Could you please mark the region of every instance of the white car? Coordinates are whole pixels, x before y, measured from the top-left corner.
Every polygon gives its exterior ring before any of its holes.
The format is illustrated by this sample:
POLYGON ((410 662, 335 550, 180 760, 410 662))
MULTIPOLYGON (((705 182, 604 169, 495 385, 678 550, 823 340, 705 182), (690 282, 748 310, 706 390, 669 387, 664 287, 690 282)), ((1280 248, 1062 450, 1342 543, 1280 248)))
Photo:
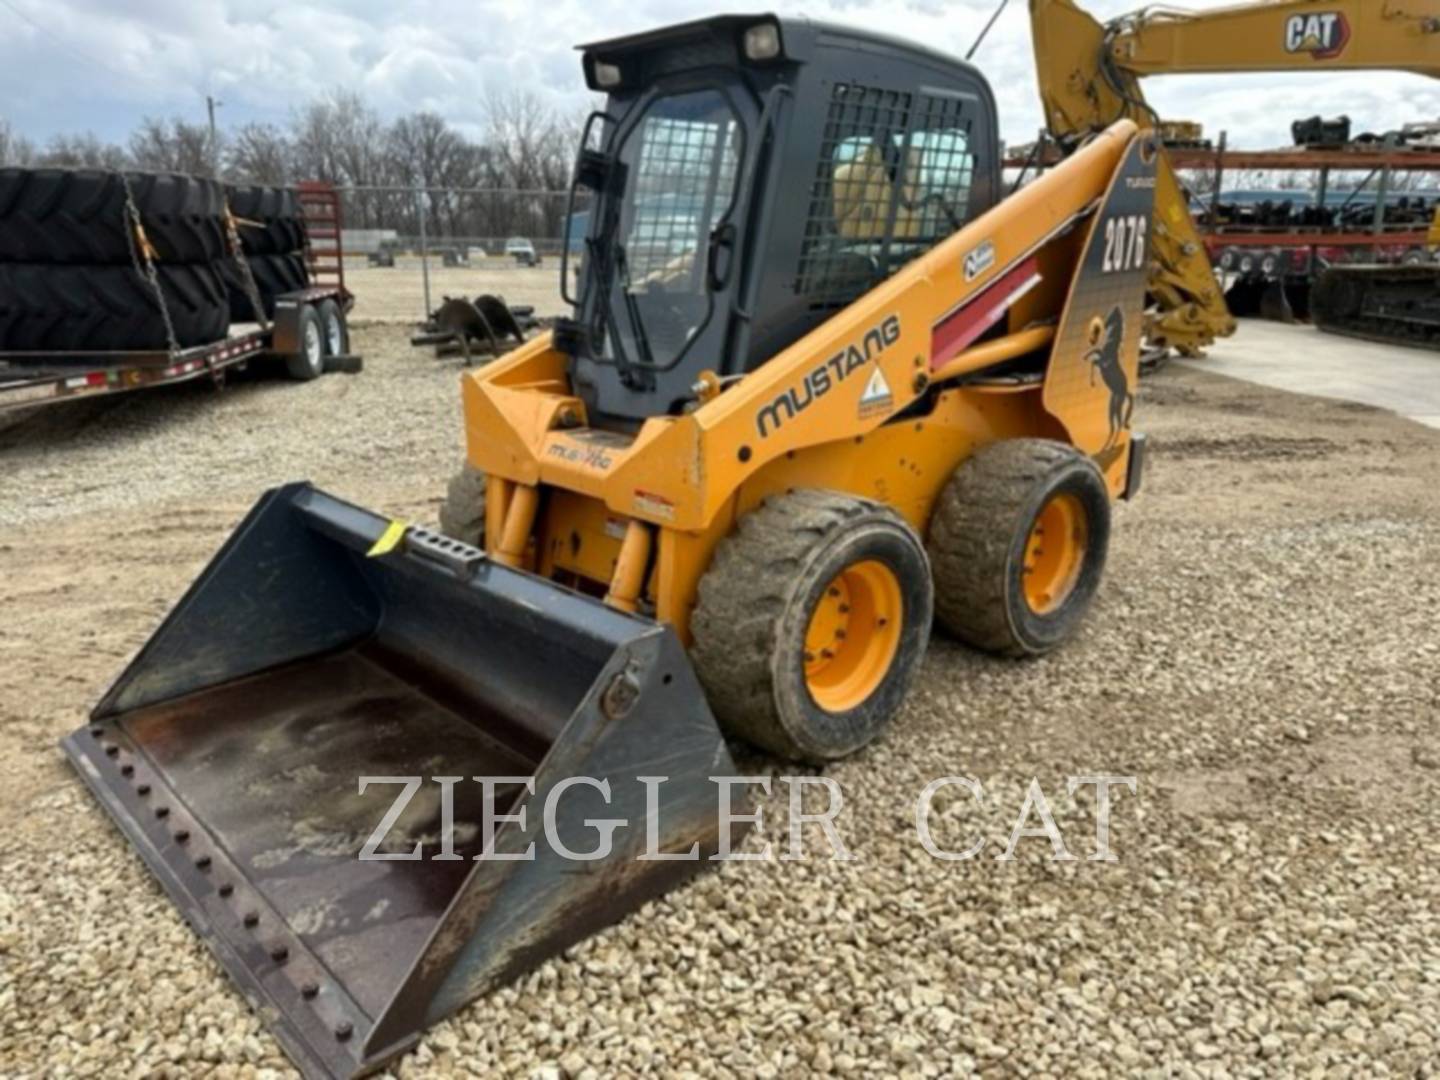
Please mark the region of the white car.
POLYGON ((505 255, 511 257, 520 265, 531 267, 538 265, 541 261, 532 243, 528 238, 520 237, 508 238, 505 244, 505 255))

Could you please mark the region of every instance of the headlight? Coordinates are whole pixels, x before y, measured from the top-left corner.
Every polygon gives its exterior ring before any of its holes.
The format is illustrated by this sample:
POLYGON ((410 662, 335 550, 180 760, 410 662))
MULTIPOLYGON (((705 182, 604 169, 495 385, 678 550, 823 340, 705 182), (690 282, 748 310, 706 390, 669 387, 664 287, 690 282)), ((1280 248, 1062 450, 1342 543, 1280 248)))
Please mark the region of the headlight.
POLYGON ((596 84, 603 88, 613 88, 620 84, 622 76, 620 67, 614 64, 602 62, 597 60, 594 64, 594 76, 596 84))
POLYGON ((753 61, 774 59, 780 55, 781 47, 779 29, 777 24, 766 22, 748 28, 744 34, 744 51, 747 58, 753 61))

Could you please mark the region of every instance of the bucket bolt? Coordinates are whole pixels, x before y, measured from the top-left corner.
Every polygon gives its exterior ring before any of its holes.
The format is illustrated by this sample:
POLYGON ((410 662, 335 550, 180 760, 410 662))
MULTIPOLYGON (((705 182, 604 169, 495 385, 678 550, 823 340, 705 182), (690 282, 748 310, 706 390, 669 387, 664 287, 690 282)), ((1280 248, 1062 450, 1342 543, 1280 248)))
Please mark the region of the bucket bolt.
POLYGON ((607 718, 612 721, 621 719, 632 710, 640 695, 641 687, 638 677, 638 667, 632 664, 612 678, 602 695, 600 704, 602 711, 607 718))

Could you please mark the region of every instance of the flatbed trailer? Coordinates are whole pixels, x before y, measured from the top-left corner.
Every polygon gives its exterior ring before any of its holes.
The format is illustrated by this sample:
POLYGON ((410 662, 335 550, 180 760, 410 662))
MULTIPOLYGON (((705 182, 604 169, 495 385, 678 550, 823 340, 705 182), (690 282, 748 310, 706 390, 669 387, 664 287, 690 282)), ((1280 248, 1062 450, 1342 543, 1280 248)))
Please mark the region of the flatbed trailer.
MULTIPOLYGON (((307 220, 306 260, 312 285, 277 297, 274 320, 265 323, 235 323, 222 339, 170 352, 166 350, 109 352, 0 351, 0 412, 207 379, 219 388, 229 372, 242 370, 252 361, 266 356, 286 357, 299 355, 306 346, 302 314, 332 300, 347 316, 355 301, 345 284, 338 195, 330 184, 304 183, 296 186, 307 220)), ((344 350, 329 349, 323 359, 325 370, 359 371, 362 360, 348 351, 348 333, 344 350)))

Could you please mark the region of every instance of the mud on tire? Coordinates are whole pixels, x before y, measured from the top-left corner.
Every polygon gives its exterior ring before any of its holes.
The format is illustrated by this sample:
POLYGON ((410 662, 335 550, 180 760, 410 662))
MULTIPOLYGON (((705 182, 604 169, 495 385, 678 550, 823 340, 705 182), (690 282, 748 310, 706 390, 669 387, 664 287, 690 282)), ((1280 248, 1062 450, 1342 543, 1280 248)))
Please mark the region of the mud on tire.
POLYGON ((484 548, 486 475, 467 463, 449 481, 446 497, 439 512, 439 528, 444 535, 479 548, 484 548))
POLYGON ((927 547, 935 580, 935 614, 937 623, 949 633, 978 648, 1010 656, 1036 655, 1052 650, 1074 634, 1092 602, 1104 569, 1110 529, 1110 502, 1105 482, 1091 460, 1069 445, 1042 439, 1011 439, 983 447, 957 468, 942 491, 931 521, 927 547), (1037 611, 1026 593, 1027 562, 1035 550, 1034 529, 1043 509, 1059 497, 1083 517, 1084 538, 1075 554, 1074 570, 1051 605, 1037 611))
MULTIPOLYGON (((691 623, 694 665, 717 717, 728 731, 778 755, 818 763, 842 757, 873 741, 898 711, 929 639, 933 589, 923 546, 905 521, 884 505, 831 491, 799 490, 771 498, 741 519, 733 533, 720 543, 699 585, 699 599, 691 623), (810 636, 814 616, 839 573, 868 564, 879 564, 895 578, 898 601, 898 639, 872 688, 850 708, 821 708, 814 693, 810 636)), ((862 638, 865 631, 852 627, 850 633, 862 638)))
MULTIPOLYGON (((154 291, 145 277, 128 265, 52 265, 0 262, 0 349, 17 351, 160 350, 168 348, 164 320, 154 291)), ((155 268, 180 348, 222 339, 227 331, 228 312, 224 285, 216 266, 206 264, 157 264, 155 268)))
MULTIPOLYGON (((0 262, 132 265, 131 242, 127 234, 125 182, 117 172, 101 170, 0 168, 0 262)), ((226 255, 223 188, 217 181, 175 173, 127 173, 127 177, 148 238, 161 263, 208 263, 226 255)))

